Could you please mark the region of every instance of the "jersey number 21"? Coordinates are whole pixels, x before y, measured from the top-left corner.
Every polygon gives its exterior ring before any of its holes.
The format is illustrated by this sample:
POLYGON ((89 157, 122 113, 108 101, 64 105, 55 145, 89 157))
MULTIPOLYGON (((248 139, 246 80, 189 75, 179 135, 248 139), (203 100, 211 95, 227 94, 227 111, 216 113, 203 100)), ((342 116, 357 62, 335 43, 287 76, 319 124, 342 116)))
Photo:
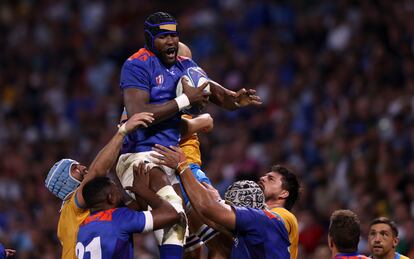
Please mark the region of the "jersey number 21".
POLYGON ((101 249, 100 237, 95 237, 85 248, 82 243, 78 242, 76 245, 76 255, 78 259, 83 259, 85 253, 90 253, 90 259, 100 259, 102 258, 101 249))

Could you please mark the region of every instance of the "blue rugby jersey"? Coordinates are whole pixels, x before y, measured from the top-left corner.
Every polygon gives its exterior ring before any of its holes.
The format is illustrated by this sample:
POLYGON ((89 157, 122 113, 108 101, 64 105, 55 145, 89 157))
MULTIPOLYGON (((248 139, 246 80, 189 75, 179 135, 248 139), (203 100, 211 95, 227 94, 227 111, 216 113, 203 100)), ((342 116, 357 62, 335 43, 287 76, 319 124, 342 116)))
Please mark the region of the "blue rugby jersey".
POLYGON ((153 222, 151 213, 149 211, 143 212, 139 212, 131 210, 125 207, 96 212, 89 215, 80 226, 77 239, 76 249, 76 255, 78 259, 91 259, 95 258, 108 259, 112 258, 125 259, 133 259, 133 233, 147 232, 152 230, 153 222))
POLYGON ((341 253, 337 254, 332 258, 335 259, 368 259, 370 258, 363 255, 358 254, 360 253, 354 252, 356 253, 341 253))
MULTIPOLYGON (((121 71, 120 86, 122 91, 128 88, 135 88, 149 92, 150 104, 162 104, 168 102, 176 97, 176 86, 179 80, 184 74, 189 67, 198 67, 196 63, 190 59, 178 56, 177 61, 172 67, 166 68, 158 58, 150 51, 144 48, 142 48, 130 57, 124 64, 121 71)), ((179 129, 180 118, 181 114, 177 113, 172 117, 157 124, 144 129, 139 129, 127 136, 124 141, 121 154, 128 153, 133 153, 149 151, 156 144, 160 144, 166 146, 172 145, 177 146, 180 138, 179 129)))
POLYGON ((237 207, 233 207, 236 214, 236 220, 235 233, 232 251, 231 258, 238 259, 242 258, 245 259, 253 258, 258 259, 290 259, 289 246, 290 246, 289 237, 286 229, 282 220, 278 215, 266 210, 260 210, 251 208, 237 207))

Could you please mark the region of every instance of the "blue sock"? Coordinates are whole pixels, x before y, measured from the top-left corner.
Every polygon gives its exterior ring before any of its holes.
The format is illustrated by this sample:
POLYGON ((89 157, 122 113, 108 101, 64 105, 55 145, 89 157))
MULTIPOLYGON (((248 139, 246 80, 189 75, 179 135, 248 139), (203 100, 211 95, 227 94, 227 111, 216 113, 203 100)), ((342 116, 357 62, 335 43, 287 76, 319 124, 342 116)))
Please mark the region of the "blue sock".
POLYGON ((159 246, 160 258, 161 259, 181 259, 183 256, 184 250, 183 246, 167 244, 159 246))

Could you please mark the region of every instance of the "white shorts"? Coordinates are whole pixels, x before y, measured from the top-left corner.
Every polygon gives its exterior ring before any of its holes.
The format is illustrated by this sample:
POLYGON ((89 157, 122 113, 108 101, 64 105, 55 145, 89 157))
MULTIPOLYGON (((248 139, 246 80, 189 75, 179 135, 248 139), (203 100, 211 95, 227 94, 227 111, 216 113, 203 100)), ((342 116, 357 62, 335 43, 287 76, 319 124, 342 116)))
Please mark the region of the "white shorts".
MULTIPOLYGON (((119 157, 118 162, 116 166, 116 172, 119 179, 123 187, 132 186, 133 182, 133 165, 137 165, 141 162, 144 162, 146 164, 148 171, 155 167, 159 168, 162 171, 167 175, 169 181, 170 181, 171 185, 179 183, 175 175, 175 170, 166 166, 156 164, 157 159, 149 155, 152 153, 157 153, 154 151, 146 151, 148 152, 132 153, 128 153, 124 154, 119 157)), ((130 195, 130 196, 134 198, 131 194, 127 191, 130 195)))

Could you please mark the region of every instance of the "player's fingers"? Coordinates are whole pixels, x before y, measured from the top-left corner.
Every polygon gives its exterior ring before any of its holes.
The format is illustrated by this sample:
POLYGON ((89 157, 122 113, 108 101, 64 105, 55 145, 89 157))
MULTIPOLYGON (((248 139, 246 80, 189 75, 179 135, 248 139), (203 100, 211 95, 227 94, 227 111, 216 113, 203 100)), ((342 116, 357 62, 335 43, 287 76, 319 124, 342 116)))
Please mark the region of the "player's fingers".
POLYGON ((197 88, 200 89, 202 91, 203 90, 208 86, 210 82, 208 81, 205 82, 200 86, 197 88))
POLYGON ((151 122, 151 123, 156 119, 152 116, 149 116, 147 120, 151 122))
POLYGON ((163 151, 169 153, 167 152, 171 152, 171 149, 168 148, 164 146, 157 144, 156 143, 155 148, 156 148, 163 151))
POLYGON ((154 117, 149 115, 146 115, 144 116, 140 119, 148 122, 152 122, 154 119, 154 117))
POLYGON ((127 186, 123 189, 133 192, 133 187, 131 186, 127 186))
POLYGON ((181 150, 178 146, 174 146, 170 145, 169 148, 177 152, 181 151, 181 150))
POLYGON ((248 89, 247 92, 249 95, 254 95, 256 92, 256 90, 252 89, 248 89))
POLYGON ((247 92, 245 88, 243 88, 239 90, 238 89, 237 94, 238 96, 246 93, 247 92))
POLYGON ((134 176, 137 174, 138 170, 138 165, 134 164, 133 167, 133 172, 134 176))
POLYGON ((248 97, 253 100, 261 101, 261 97, 256 95, 252 95, 248 97))
POLYGON ((143 126, 141 127, 147 128, 148 126, 148 124, 143 121, 140 121, 138 124, 138 126, 143 126))
POLYGON ((255 105, 260 105, 264 102, 260 101, 252 101, 252 104, 255 105))
POLYGON ((140 162, 138 166, 139 167, 139 171, 138 169, 140 175, 144 174, 145 172, 145 166, 144 162, 140 162))
POLYGON ((150 156, 155 158, 159 160, 164 160, 165 157, 162 155, 155 153, 151 153, 150 156))
POLYGON ((134 122, 144 121, 151 122, 153 122, 151 121, 155 119, 152 116, 148 115, 143 115, 141 116, 136 117, 132 118, 134 119, 134 122))

